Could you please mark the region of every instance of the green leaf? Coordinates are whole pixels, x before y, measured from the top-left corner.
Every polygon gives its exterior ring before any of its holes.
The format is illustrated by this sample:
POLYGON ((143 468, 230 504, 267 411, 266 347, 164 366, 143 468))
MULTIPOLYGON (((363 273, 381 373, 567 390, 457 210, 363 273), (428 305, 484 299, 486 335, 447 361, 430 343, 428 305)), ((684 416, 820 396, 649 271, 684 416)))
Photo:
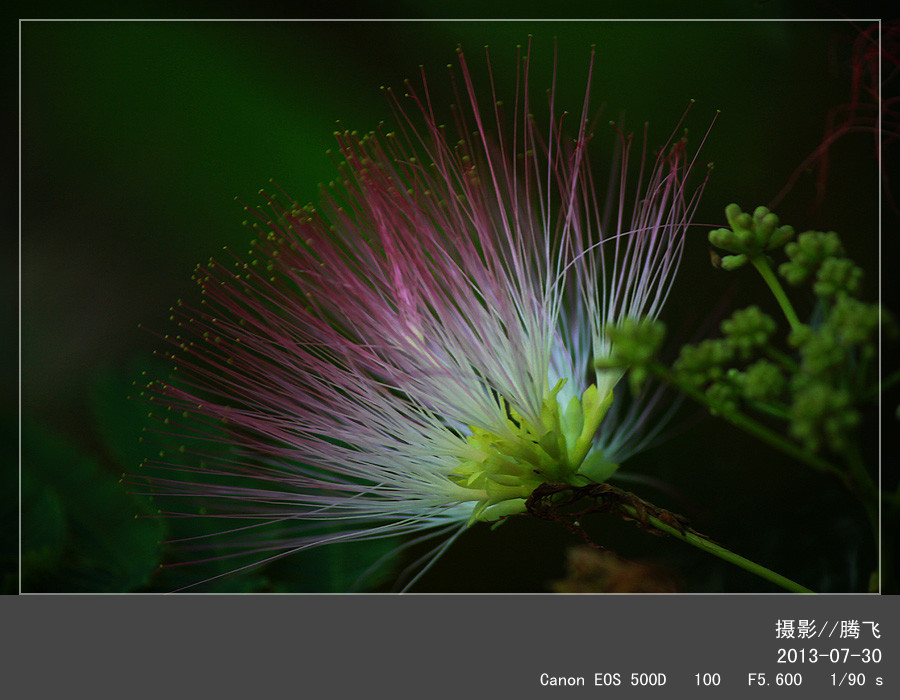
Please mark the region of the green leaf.
POLYGON ((159 541, 164 532, 159 520, 139 517, 151 514, 147 501, 128 494, 115 475, 102 471, 95 460, 84 455, 64 439, 26 420, 22 429, 23 527, 22 591, 95 592, 131 591, 145 587, 158 564, 159 541))

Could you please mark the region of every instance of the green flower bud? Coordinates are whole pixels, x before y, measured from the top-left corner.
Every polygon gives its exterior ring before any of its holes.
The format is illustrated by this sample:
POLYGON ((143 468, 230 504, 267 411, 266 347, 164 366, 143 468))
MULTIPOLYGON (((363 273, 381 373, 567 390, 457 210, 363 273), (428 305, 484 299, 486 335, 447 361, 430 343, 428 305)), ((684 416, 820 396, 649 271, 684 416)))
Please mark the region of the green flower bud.
POLYGON ((743 213, 739 206, 735 203, 732 203, 726 206, 725 211, 726 218, 731 228, 736 231, 740 229, 748 229, 751 224, 751 218, 749 214, 743 213))
POLYGON ((781 247, 788 243, 794 236, 794 229, 790 226, 783 226, 774 230, 769 238, 769 241, 766 250, 773 250, 781 247))
POLYGON ((731 229, 723 228, 712 230, 708 235, 708 239, 710 243, 717 247, 728 251, 735 252, 740 249, 740 243, 736 234, 731 229))
POLYGON ((722 257, 721 262, 721 267, 724 269, 729 271, 737 269, 741 267, 749 261, 748 255, 744 254, 732 255, 722 257))

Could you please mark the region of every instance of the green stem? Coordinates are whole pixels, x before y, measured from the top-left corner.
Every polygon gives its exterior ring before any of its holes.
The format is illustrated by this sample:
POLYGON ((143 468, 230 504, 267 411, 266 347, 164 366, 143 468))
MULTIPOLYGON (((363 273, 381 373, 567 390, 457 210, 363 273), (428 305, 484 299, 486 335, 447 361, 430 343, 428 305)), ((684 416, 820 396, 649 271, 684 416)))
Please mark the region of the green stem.
POLYGON ((727 549, 696 533, 689 531, 683 532, 653 516, 649 516, 649 521, 657 528, 678 539, 748 571, 791 592, 802 593, 813 593, 815 592, 771 570, 734 553, 727 549))
POLYGON ((779 304, 793 330, 797 331, 802 325, 795 311, 782 286, 773 271, 765 255, 759 255, 751 259, 751 262, 761 275, 769 287, 779 304))
POLYGON ((536 518, 561 523, 593 544, 579 523, 580 519, 591 513, 605 513, 618 514, 628 520, 633 520, 646 529, 668 534, 682 541, 750 572, 791 592, 809 593, 813 591, 771 570, 732 552, 689 527, 683 517, 657 507, 636 495, 609 484, 592 482, 584 485, 576 485, 564 483, 544 483, 535 488, 525 502, 525 513, 536 518), (594 506, 572 513, 569 507, 583 499, 594 500, 594 506))
POLYGON ((799 372, 799 366, 797 362, 793 360, 790 356, 771 346, 767 345, 764 349, 765 354, 771 359, 781 365, 786 370, 792 374, 799 372))
MULTIPOLYGON (((791 456, 820 471, 832 474, 843 480, 846 478, 842 470, 825 460, 805 451, 801 448, 780 435, 741 413, 735 410, 723 412, 717 408, 720 416, 737 427, 791 456)), ((656 375, 700 403, 710 408, 714 408, 705 395, 694 387, 685 384, 678 379, 673 372, 658 362, 654 362, 647 366, 656 375)))
POLYGON ((783 420, 789 420, 788 408, 783 404, 769 404, 759 401, 749 401, 750 406, 760 412, 761 412, 783 420))

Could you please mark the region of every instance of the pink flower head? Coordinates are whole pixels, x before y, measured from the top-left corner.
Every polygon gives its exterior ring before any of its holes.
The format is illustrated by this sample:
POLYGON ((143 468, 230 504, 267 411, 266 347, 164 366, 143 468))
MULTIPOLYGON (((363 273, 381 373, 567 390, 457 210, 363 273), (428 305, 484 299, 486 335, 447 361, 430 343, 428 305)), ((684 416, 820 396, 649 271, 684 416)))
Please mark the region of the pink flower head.
POLYGON ((703 183, 689 192, 685 183, 695 162, 682 139, 668 143, 649 160, 646 132, 636 178, 630 165, 631 137, 617 131, 621 155, 607 194, 599 196, 586 153, 592 137, 587 94, 579 117, 553 116, 554 90, 549 91, 550 120, 545 130, 538 129, 529 100, 529 49, 524 53, 508 122, 490 79, 490 105, 485 109, 460 50, 457 87, 462 94, 451 128, 437 122, 424 78, 419 92, 408 86, 409 114, 389 90, 400 131, 338 132, 339 176, 316 209, 268 196, 269 207, 255 212, 252 261, 213 262, 197 271, 204 302, 197 310, 181 304, 175 310, 183 333, 173 340, 176 380, 151 383, 151 399, 192 427, 194 458, 158 459, 150 465, 173 475, 150 478, 157 492, 203 498, 217 508, 215 515, 247 519, 247 526, 221 534, 260 562, 318 545, 412 533, 449 534, 479 520, 491 521, 523 511, 526 498, 542 482, 604 481, 642 441, 647 404, 619 416, 613 392, 622 371, 594 369, 594 361, 611 353, 603 327, 626 319, 657 315, 669 291, 703 183), (272 539, 254 533, 273 522, 292 534, 272 539))

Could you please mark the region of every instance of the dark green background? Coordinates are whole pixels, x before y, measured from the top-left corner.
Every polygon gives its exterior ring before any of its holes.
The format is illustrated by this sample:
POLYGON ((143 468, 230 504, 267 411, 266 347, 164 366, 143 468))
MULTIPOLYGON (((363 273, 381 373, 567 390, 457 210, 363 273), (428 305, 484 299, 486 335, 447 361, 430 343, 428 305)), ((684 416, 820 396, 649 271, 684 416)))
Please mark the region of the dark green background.
MULTIPOLYGON (((28 22, 21 24, 21 246, 23 590, 169 590, 197 577, 195 573, 151 573, 174 555, 156 542, 171 535, 168 521, 133 518, 154 508, 117 484, 122 472, 136 470, 143 454, 138 441, 146 407, 126 397, 160 343, 138 324, 166 333, 170 304, 195 295, 191 270, 227 245, 243 249, 249 241, 235 197, 255 204, 270 178, 299 200, 313 200, 334 169, 326 154, 336 123, 364 131, 392 118, 380 85, 400 86, 424 64, 435 105, 453 101, 445 69, 460 43, 479 77, 483 75, 483 45, 489 44, 498 92, 510 96, 515 84, 515 46, 533 35, 535 93, 548 86, 556 37, 561 107, 580 110, 590 44, 598 46, 592 101, 605 115, 635 126, 650 121, 652 145, 662 145, 692 98, 687 125, 694 144, 721 110, 701 159, 715 164, 664 319, 689 338, 727 294, 735 305, 769 302, 761 281, 746 270, 731 275, 711 269, 703 225, 721 225, 723 207, 734 200, 746 208, 770 202, 802 160, 820 143, 828 110, 849 100, 853 41, 860 28, 851 23, 745 22, 303 22, 28 22)), ((874 548, 861 515, 840 488, 690 406, 685 406, 668 441, 627 463, 625 470, 662 481, 670 490, 642 486, 641 496, 689 516, 698 528, 732 549, 820 591, 864 590, 867 583, 853 573, 868 568, 874 548)), ((553 525, 519 519, 492 533, 480 526, 464 536, 421 582, 417 591, 539 591, 564 574, 565 548, 576 541, 553 525)), ((877 298, 878 184, 872 134, 854 134, 834 146, 825 202, 813 208, 813 174, 804 175, 776 210, 787 224, 840 231, 851 256, 869 272, 865 297, 877 298)), ((671 566, 691 591, 772 591, 766 583, 674 541, 659 539, 603 516, 591 525, 597 540, 625 557, 671 566)), ((204 590, 318 590, 345 586, 357 559, 373 553, 325 549, 220 583, 204 590)), ((612 141, 600 131, 593 157, 598 173, 607 169, 612 141)), ((791 4, 726 3, 744 17, 791 4)), ((13 566, 9 566, 4 589, 17 590, 13 566)), ((812 307, 801 294, 801 315, 812 307)), ((402 16, 412 5, 392 5, 402 16)), ((865 437, 874 455, 874 434, 865 437)))

